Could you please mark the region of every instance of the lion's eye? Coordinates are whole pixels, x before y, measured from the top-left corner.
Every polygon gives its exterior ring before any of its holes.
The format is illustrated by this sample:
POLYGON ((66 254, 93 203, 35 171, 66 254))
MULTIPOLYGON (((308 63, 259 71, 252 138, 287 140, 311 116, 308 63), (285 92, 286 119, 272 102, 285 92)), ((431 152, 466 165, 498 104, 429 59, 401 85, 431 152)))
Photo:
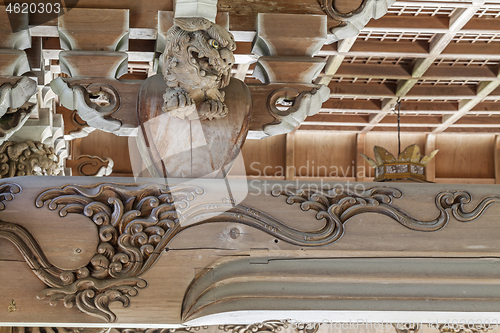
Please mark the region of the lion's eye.
POLYGON ((214 49, 218 49, 219 47, 219 42, 215 40, 211 39, 209 42, 209 43, 214 49))

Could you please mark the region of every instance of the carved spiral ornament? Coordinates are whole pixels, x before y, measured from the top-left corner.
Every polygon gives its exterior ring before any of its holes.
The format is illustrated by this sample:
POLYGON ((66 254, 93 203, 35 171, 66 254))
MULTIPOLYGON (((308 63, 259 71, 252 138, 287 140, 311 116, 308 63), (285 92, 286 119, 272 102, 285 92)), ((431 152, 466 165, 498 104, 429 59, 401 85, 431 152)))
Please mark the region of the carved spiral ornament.
POLYGON ((21 188, 18 184, 10 183, 1 183, 0 186, 0 211, 4 210, 6 206, 5 203, 6 201, 10 201, 14 199, 14 195, 20 193, 22 189, 21 188))
MULTIPOLYGON (((98 228, 99 241, 96 253, 86 266, 70 271, 58 269, 47 260, 42 250, 30 232, 18 224, 0 221, 0 237, 9 240, 16 246, 39 279, 49 287, 38 294, 38 299, 48 299, 51 305, 61 302, 67 307, 75 307, 83 312, 113 322, 117 320, 116 315, 108 308, 111 302, 120 302, 125 307, 130 304, 130 298, 137 295, 139 290, 146 287, 147 283, 141 276, 155 264, 172 239, 184 230, 204 224, 225 222, 245 224, 291 244, 314 247, 328 245, 340 240, 345 232, 344 224, 354 216, 366 213, 378 213, 389 217, 407 228, 418 231, 435 231, 444 228, 448 222, 451 214, 460 222, 470 222, 480 217, 492 204, 500 202, 500 197, 485 197, 469 212, 464 206, 472 201, 471 195, 464 191, 447 191, 438 193, 434 200, 439 213, 435 219, 427 221, 417 219, 393 204, 394 200, 403 197, 402 192, 395 188, 381 186, 360 190, 353 187, 336 187, 329 189, 288 189, 271 192, 274 197, 285 197, 286 204, 308 211, 316 211, 316 220, 325 220, 324 225, 316 230, 307 230, 307 220, 304 224, 305 230, 298 230, 263 212, 241 204, 233 205, 229 200, 215 201, 196 201, 205 194, 205 189, 196 185, 177 185, 166 187, 158 184, 126 185, 105 183, 90 186, 71 185, 45 190, 37 196, 35 203, 37 207, 57 211, 62 218, 68 214, 80 214, 89 218, 98 228)), ((13 196, 22 190, 19 185, 4 182, 0 187, 0 210, 4 209, 6 201, 12 200, 13 196)), ((241 333, 247 333, 250 328, 234 327, 223 330, 241 333)), ((314 332, 315 328, 303 328, 304 332, 314 332)), ((274 323, 267 323, 263 331, 273 331, 266 328, 274 323)))

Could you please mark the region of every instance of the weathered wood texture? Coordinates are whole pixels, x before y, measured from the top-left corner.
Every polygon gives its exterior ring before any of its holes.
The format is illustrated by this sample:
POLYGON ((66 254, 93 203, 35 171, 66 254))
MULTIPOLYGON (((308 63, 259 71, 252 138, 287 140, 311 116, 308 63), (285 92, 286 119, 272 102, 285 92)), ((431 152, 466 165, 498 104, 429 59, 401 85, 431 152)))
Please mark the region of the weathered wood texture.
MULTIPOLYGON (((492 203, 481 216, 477 211, 469 223, 461 223, 452 218, 442 230, 435 232, 423 232, 409 229, 387 216, 371 213, 356 215, 345 226, 345 234, 336 242, 318 247, 290 244, 279 231, 265 228, 258 230, 231 213, 232 219, 216 218, 210 223, 190 226, 170 242, 157 263, 142 276, 148 283, 147 287, 139 290, 139 294, 131 299, 131 307, 125 308, 112 302, 111 310, 117 315, 119 324, 151 324, 180 323, 181 305, 189 284, 204 268, 220 259, 229 262, 249 256, 264 265, 269 259, 346 258, 429 258, 494 258, 500 255, 497 223, 500 205, 492 203)), ((23 177, 9 179, 24 189, 10 201, 5 202, 6 208, 1 214, 1 221, 16 223, 26 228, 36 239, 50 262, 60 268, 71 269, 85 265, 96 252, 98 237, 95 223, 83 215, 71 213, 64 217, 46 207, 36 208, 34 204, 36 197, 45 189, 62 187, 68 183, 67 177, 23 177)), ((52 308, 47 302, 35 299, 35 295, 45 288, 10 243, 2 239, 0 243, 0 304, 8 305, 12 299, 16 300, 18 310, 11 313, 0 311, 0 322, 44 323, 47 327, 52 323, 102 323, 102 320, 85 315, 76 308, 66 309, 61 303, 52 308)), ((317 220, 313 211, 302 211, 299 204, 287 204, 284 197, 270 196, 270 189, 283 189, 288 183, 288 189, 308 184, 313 191, 320 183, 267 182, 250 181, 248 195, 240 204, 248 208, 247 216, 262 217, 268 214, 287 226, 302 231, 320 229, 325 225, 325 220, 317 220)), ((472 200, 464 206, 467 212, 484 199, 493 196, 500 199, 499 189, 494 186, 476 185, 408 184, 394 184, 404 195, 400 198, 393 198, 393 206, 421 221, 435 219, 439 214, 434 198, 442 191, 464 190, 472 194, 472 200)), ((227 196, 226 183, 222 180, 196 181, 206 190, 192 204, 209 212, 214 205, 223 205, 222 197, 227 196)), ((447 283, 454 284, 459 298, 461 283, 468 283, 461 276, 473 279, 485 272, 472 271, 462 272, 456 265, 457 275, 444 277, 447 283)), ((102 182, 91 178, 72 177, 73 184, 92 185, 102 182)), ((382 275, 369 281, 375 284, 394 283, 403 272, 393 281, 382 275)), ((488 301, 489 311, 498 311, 498 300, 488 301)), ((280 280, 280 274, 275 272, 267 276, 266 281, 280 280)), ((489 279, 480 281, 496 289, 498 281, 489 279)), ((107 178, 107 182, 128 183, 126 178, 107 178)), ((243 184, 233 180, 233 190, 241 189, 243 184)), ((310 271, 307 274, 321 276, 320 272, 310 271)), ((354 183, 360 189, 368 184, 354 183)), ((337 183, 346 189, 347 183, 337 183)), ((195 222, 188 219, 180 224, 195 222)), ((419 227, 418 222, 411 227, 419 227)), ((417 283, 410 279, 407 283, 417 283)), ((385 203, 379 207, 388 207, 385 203)))

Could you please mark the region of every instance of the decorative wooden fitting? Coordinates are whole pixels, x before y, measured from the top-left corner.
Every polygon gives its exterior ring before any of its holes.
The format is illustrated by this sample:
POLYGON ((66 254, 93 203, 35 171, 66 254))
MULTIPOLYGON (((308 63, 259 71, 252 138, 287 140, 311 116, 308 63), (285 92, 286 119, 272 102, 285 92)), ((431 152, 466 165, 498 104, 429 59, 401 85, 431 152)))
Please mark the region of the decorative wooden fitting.
POLYGON ((82 155, 72 160, 66 160, 66 166, 72 169, 72 176, 90 176, 97 177, 108 176, 112 173, 114 164, 112 159, 108 158, 103 159, 97 156, 82 155))
POLYGON ((268 109, 269 113, 252 119, 250 138, 261 138, 271 135, 277 135, 291 132, 304 121, 306 117, 316 114, 320 110, 322 103, 329 98, 329 90, 326 86, 311 85, 312 81, 317 77, 325 65, 325 59, 313 57, 321 48, 326 41, 326 17, 321 15, 271 14, 259 14, 257 33, 252 52, 261 56, 256 64, 253 76, 267 85, 260 87, 254 84, 251 88, 255 111, 268 109))
POLYGON ((292 131, 304 121, 307 116, 311 116, 319 112, 323 103, 329 98, 330 91, 327 87, 322 85, 302 84, 283 84, 271 83, 266 85, 258 84, 248 84, 249 88, 252 94, 253 104, 253 110, 267 110, 268 112, 253 113, 249 131, 249 138, 254 139, 260 139, 272 135, 276 135, 288 133, 292 131))
POLYGON ((284 134, 292 131, 304 121, 307 116, 311 116, 319 112, 323 103, 329 99, 330 90, 326 86, 322 85, 317 89, 299 93, 297 90, 284 88, 276 90, 270 94, 267 106, 271 115, 276 118, 275 122, 267 124, 263 126, 263 132, 268 136, 284 134), (278 107, 281 103, 281 109, 278 107))
POLYGON ((333 34, 333 38, 330 40, 333 42, 358 35, 359 33, 372 18, 377 19, 386 14, 389 7, 397 1, 395 0, 363 0, 357 9, 348 13, 342 13, 337 10, 335 6, 335 0, 320 0, 323 9, 330 17, 343 23, 339 26, 329 28, 329 32, 333 34))
POLYGON ((228 31, 204 18, 174 18, 174 26, 167 32, 166 47, 162 59, 162 72, 168 87, 164 95, 164 104, 162 111, 171 113, 175 117, 183 119, 189 116, 209 120, 223 118, 228 114, 228 107, 224 104, 225 96, 220 90, 229 84, 231 68, 235 61, 233 51, 237 48, 233 37, 228 31))
POLYGON ((24 141, 26 142, 16 142, 6 141, 0 147, 0 179, 5 178, 19 176, 39 175, 52 176, 58 175, 61 171, 59 158, 55 153, 54 149, 40 142, 24 141))

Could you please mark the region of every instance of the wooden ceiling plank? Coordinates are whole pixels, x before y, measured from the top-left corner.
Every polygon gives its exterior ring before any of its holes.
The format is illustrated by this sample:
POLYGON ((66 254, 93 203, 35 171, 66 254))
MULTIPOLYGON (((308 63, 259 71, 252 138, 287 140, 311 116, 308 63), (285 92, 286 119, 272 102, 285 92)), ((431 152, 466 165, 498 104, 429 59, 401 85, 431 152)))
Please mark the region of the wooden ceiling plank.
POLYGON ((447 117, 443 117, 443 123, 435 129, 434 129, 433 133, 436 134, 440 133, 444 131, 465 115, 471 110, 478 104, 483 101, 486 96, 487 96, 500 86, 500 81, 495 81, 485 82, 487 81, 480 83, 476 97, 469 99, 464 99, 459 101, 459 107, 458 111, 454 114, 447 117))
MULTIPOLYGON (((421 78, 432 65, 436 59, 445 49, 452 40, 458 30, 459 31, 470 20, 485 1, 485 0, 476 2, 473 6, 469 6, 466 8, 460 8, 453 13, 449 20, 449 32, 438 34, 432 38, 429 44, 429 55, 425 58, 418 58, 414 64, 412 72, 412 79, 404 80, 400 80, 397 85, 396 96, 401 97, 406 96, 418 81, 417 78, 421 78)), ((391 108, 390 107, 384 109, 376 116, 370 121, 370 125, 364 128, 362 132, 367 132, 373 128, 371 126, 379 122, 390 112, 391 108)))
MULTIPOLYGON (((344 62, 333 76, 335 78, 367 78, 380 79, 384 78, 391 79, 404 79, 408 80, 412 78, 411 74, 407 70, 406 66, 400 65, 368 64, 350 63, 344 62)), ((473 80, 484 81, 497 79, 497 69, 491 66, 476 67, 454 66, 431 66, 422 77, 422 79, 429 80, 473 80)))

